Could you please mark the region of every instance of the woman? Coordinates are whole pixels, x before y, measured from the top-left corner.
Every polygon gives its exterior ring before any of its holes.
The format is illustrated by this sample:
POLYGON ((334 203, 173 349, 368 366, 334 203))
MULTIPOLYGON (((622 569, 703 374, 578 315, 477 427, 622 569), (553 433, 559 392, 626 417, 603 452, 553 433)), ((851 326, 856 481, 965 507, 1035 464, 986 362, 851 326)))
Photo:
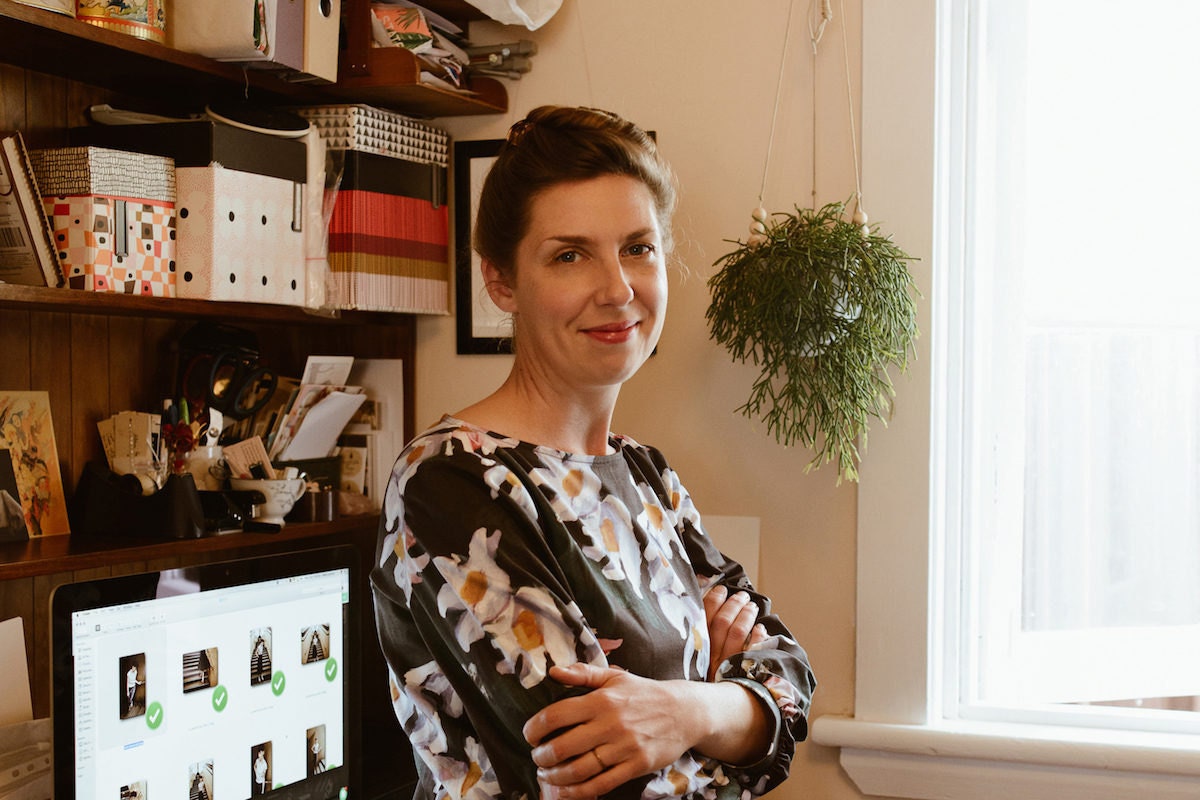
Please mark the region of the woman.
POLYGON ((379 557, 373 575, 379 636, 391 672, 395 710, 417 753, 418 797, 729 797, 766 792, 786 777, 795 741, 803 738, 814 683, 804 652, 749 584, 740 566, 725 559, 706 537, 690 498, 660 453, 608 430, 619 390, 653 351, 662 329, 675 194, 669 170, 644 131, 614 115, 590 109, 542 107, 514 126, 481 191, 475 239, 489 296, 513 320, 515 356, 510 376, 496 392, 418 435, 397 460, 384 502, 379 557))
POLYGON ((265 753, 263 749, 258 749, 257 756, 253 767, 256 786, 256 794, 262 795, 267 793, 267 780, 268 764, 265 758, 265 753))

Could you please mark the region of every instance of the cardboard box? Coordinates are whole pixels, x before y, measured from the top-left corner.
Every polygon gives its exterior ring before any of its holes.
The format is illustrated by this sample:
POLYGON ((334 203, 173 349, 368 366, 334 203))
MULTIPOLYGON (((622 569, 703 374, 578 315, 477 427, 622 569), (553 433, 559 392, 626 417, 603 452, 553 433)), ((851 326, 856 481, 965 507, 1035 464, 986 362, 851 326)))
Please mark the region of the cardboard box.
POLYGON ((69 287, 81 290, 170 297, 176 295, 176 189, 174 164, 170 158, 144 155, 96 147, 70 147, 34 151, 30 154, 43 196, 44 210, 51 224, 57 254, 69 287))
POLYGON ((273 67, 301 70, 304 66, 304 37, 305 7, 304 0, 188 0, 170 5, 172 43, 175 48, 217 60, 243 63, 253 67, 273 67))
POLYGON ((446 204, 446 169, 434 164, 424 164, 355 151, 346 151, 343 178, 330 223, 328 254, 331 273, 328 305, 337 308, 416 313, 447 314, 450 309, 450 273, 448 208, 446 204))

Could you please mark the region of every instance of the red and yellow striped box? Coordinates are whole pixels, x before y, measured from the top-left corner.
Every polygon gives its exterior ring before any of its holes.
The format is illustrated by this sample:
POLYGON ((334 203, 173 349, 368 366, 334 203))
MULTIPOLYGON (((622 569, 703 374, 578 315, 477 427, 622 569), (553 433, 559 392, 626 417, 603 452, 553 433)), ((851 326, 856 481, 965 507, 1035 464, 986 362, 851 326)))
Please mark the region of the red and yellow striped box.
POLYGON ((328 305, 339 308, 412 313, 449 314, 450 308, 449 218, 445 197, 446 170, 442 166, 353 151, 345 151, 346 166, 329 225, 328 258, 331 270, 328 305))

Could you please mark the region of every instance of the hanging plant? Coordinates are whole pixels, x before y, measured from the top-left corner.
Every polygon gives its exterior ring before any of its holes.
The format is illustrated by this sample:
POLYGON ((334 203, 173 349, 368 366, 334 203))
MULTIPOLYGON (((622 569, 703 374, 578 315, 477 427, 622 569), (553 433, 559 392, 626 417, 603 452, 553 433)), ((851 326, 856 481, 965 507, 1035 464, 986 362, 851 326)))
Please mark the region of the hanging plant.
POLYGON ((706 314, 712 339, 725 346, 736 360, 761 367, 748 399, 738 410, 746 416, 763 420, 777 441, 788 446, 798 443, 816 451, 807 469, 836 460, 841 479, 858 480, 859 442, 865 444, 869 421, 874 417, 885 421, 890 415, 894 390, 887 368, 894 365, 904 372, 917 334, 914 282, 906 266, 912 258, 885 236, 865 226, 865 214, 848 221, 844 203, 833 203, 816 210, 797 207, 794 213, 767 215, 759 208, 751 239, 717 261, 719 271, 708 283, 713 298, 706 314))

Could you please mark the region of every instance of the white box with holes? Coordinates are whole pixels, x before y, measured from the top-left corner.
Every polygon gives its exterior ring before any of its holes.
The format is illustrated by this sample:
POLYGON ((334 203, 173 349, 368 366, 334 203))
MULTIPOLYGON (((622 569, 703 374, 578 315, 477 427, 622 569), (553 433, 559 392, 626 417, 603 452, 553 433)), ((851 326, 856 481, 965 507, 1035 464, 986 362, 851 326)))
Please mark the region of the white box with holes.
POLYGON ((303 229, 303 184, 281 178, 228 169, 216 164, 204 167, 178 167, 176 173, 178 192, 176 289, 180 298, 266 303, 305 306, 305 239, 303 229))

